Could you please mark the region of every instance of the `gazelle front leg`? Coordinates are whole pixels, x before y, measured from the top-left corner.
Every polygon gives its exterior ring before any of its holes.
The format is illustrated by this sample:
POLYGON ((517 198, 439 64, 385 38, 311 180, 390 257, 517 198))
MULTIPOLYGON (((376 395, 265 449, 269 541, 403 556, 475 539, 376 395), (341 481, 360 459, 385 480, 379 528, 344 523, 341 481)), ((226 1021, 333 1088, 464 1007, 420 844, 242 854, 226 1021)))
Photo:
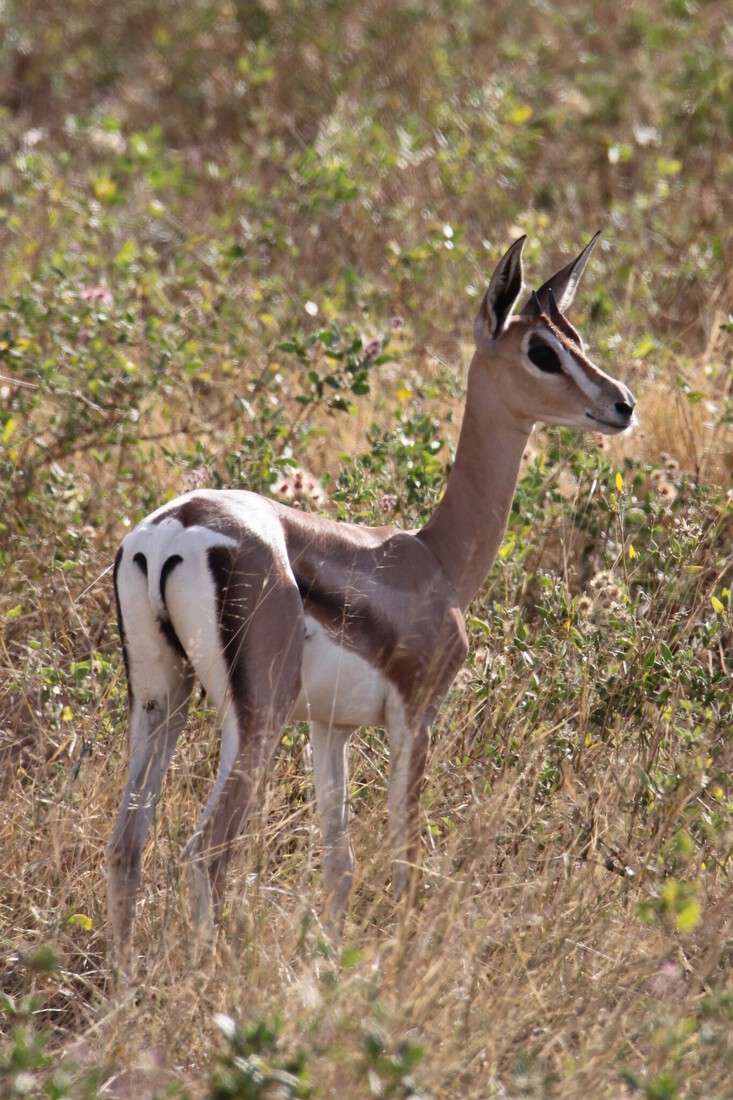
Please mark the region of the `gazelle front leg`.
POLYGON ((395 898, 411 900, 415 890, 419 871, 420 833, 420 797, 430 740, 430 723, 426 720, 418 720, 414 725, 405 721, 404 713, 392 717, 389 726, 390 750, 390 773, 388 798, 392 852, 392 882, 395 898))
POLYGON ((354 858, 348 835, 348 746, 351 730, 314 722, 311 726, 311 743, 313 755, 314 782, 323 846, 323 924, 325 932, 334 945, 338 945, 341 939, 347 905, 353 882, 354 858))

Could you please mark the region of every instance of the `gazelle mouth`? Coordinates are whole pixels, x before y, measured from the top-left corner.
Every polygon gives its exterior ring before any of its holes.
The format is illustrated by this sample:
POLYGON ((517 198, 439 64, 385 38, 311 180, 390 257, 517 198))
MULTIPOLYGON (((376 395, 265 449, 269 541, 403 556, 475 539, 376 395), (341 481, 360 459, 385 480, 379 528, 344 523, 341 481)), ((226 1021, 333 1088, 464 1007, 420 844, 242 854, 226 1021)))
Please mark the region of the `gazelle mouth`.
POLYGON ((617 433, 627 430, 633 423, 633 413, 622 421, 609 421, 596 416, 586 411, 586 417, 593 421, 601 427, 617 433))

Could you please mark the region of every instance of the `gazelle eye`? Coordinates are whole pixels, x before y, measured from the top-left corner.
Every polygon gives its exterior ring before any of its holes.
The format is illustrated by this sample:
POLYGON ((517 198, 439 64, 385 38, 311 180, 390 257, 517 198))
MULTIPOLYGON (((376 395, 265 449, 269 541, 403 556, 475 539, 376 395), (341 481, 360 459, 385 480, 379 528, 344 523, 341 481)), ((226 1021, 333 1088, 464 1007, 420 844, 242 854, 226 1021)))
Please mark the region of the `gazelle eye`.
POLYGON ((561 360, 556 351, 543 341, 538 339, 532 339, 527 353, 530 360, 537 368, 546 373, 558 374, 563 372, 561 360))

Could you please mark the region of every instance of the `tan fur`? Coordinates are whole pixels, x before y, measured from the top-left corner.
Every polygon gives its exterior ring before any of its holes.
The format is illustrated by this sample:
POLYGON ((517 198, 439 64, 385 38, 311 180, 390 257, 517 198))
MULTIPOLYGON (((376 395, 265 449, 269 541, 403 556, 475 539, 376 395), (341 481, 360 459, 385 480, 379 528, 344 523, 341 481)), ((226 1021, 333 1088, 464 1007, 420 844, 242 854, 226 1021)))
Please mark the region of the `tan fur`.
MULTIPOLYGON (((624 385, 604 373, 586 357, 577 333, 559 312, 549 316, 537 298, 517 318, 510 315, 521 286, 521 241, 514 243, 494 273, 474 326, 477 348, 469 370, 465 413, 453 467, 440 504, 423 530, 413 532, 336 523, 242 491, 196 491, 159 510, 127 536, 118 559, 117 587, 130 690, 131 766, 117 825, 110 846, 109 900, 118 962, 128 966, 143 839, 181 726, 195 671, 218 708, 223 740, 221 771, 186 853, 192 871, 194 912, 203 927, 219 919, 228 854, 258 800, 284 723, 302 703, 313 722, 314 780, 324 842, 324 929, 336 941, 341 933, 354 869, 347 829, 348 779, 346 745, 350 731, 338 718, 348 713, 336 682, 331 697, 320 676, 311 714, 307 678, 314 675, 308 654, 318 654, 328 676, 369 674, 369 701, 357 724, 373 721, 378 712, 389 732, 391 757, 389 801, 394 893, 400 898, 414 888, 419 851, 419 800, 433 719, 468 651, 463 615, 493 563, 506 526, 523 453, 536 420, 613 433, 630 425, 635 401, 624 385), (544 343, 551 369, 546 374, 525 353, 529 334, 544 343)), ((570 300, 592 245, 541 288, 550 303, 570 300)))

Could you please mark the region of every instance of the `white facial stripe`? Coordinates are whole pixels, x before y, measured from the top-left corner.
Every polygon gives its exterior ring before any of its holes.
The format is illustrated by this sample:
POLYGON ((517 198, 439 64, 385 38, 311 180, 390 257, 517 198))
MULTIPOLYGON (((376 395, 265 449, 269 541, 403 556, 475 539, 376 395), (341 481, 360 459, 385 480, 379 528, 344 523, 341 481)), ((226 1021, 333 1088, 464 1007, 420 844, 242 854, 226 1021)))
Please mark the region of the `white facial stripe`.
POLYGON ((597 402, 602 393, 600 382, 605 377, 601 371, 582 355, 572 349, 568 343, 558 337, 551 331, 544 329, 541 334, 530 331, 524 337, 522 343, 523 350, 526 356, 529 349, 530 340, 532 336, 538 337, 556 352, 567 375, 571 377, 581 391, 593 402, 597 402))

